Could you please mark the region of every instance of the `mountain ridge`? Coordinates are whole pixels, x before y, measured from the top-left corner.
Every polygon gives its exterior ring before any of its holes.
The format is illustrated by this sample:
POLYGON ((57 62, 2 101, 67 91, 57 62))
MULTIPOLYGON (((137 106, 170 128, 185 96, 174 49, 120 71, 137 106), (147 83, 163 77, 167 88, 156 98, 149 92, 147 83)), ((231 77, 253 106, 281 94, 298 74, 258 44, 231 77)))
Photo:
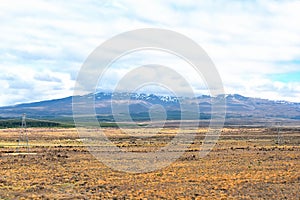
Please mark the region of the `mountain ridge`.
MULTIPOLYGON (((165 108, 167 112, 180 114, 180 101, 183 100, 190 105, 197 103, 200 109, 199 112, 208 117, 211 111, 212 100, 217 97, 212 97, 208 95, 203 95, 195 97, 177 97, 165 95, 161 95, 138 93, 122 93, 96 92, 98 93, 85 95, 81 96, 82 97, 95 98, 95 110, 98 115, 112 115, 111 106, 112 99, 117 104, 123 105, 125 103, 120 99, 130 99, 130 103, 129 107, 130 113, 135 115, 149 112, 150 107, 157 104, 165 108)), ((226 118, 229 119, 260 119, 265 118, 277 120, 283 119, 294 120, 300 120, 300 103, 284 101, 282 100, 272 100, 257 98, 247 97, 237 94, 226 94, 224 97, 226 101, 226 118)), ((29 116, 35 118, 45 118, 49 117, 53 118, 58 117, 72 117, 72 96, 63 98, 41 101, 37 102, 18 104, 17 105, 0 107, 0 117, 5 118, 9 118, 18 117, 25 113, 29 116)))

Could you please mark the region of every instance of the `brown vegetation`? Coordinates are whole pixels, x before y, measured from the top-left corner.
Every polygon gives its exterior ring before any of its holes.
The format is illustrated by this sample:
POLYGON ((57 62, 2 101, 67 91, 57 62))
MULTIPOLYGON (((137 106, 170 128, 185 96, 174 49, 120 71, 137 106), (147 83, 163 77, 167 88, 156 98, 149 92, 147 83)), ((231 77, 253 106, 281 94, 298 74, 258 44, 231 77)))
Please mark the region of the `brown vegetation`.
MULTIPOLYGON (((10 129, 0 130, 0 199, 132 199, 262 199, 300 199, 300 146, 299 142, 300 134, 299 130, 293 129, 282 133, 283 141, 280 145, 276 144, 277 136, 275 130, 269 130, 256 128, 232 129, 226 128, 217 144, 210 154, 204 158, 200 159, 197 152, 199 150, 204 131, 202 130, 194 143, 182 157, 166 168, 153 172, 138 174, 133 174, 115 171, 107 167, 92 156, 78 139, 76 129, 29 129, 30 152, 36 152, 36 155, 14 155, 8 154, 16 151, 15 147, 18 136, 18 129, 10 129)), ((167 129, 151 139, 133 141, 132 138, 126 137, 117 129, 106 128, 105 132, 117 145, 129 151, 134 150, 154 150, 164 145, 172 138, 175 133, 172 129, 167 129)))

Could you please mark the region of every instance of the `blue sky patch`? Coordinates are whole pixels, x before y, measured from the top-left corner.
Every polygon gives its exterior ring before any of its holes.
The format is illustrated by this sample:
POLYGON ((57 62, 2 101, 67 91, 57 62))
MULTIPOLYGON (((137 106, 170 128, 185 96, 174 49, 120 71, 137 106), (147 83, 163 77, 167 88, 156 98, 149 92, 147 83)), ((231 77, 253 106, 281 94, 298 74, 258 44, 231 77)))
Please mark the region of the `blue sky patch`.
POLYGON ((269 76, 272 80, 273 81, 278 81, 286 83, 289 82, 300 82, 300 71, 292 73, 277 74, 273 74, 269 76))

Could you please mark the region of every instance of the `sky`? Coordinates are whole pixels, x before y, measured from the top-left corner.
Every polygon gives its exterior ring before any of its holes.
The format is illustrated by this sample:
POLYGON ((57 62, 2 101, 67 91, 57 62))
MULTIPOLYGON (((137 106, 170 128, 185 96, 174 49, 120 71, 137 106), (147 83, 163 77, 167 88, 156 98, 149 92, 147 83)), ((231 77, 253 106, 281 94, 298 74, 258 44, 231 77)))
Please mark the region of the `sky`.
MULTIPOLYGON (((210 1, 174 0, 154 1, 140 0, 136 1, 130 0, 119 1, 111 0, 77 0, 71 1, 41 0, 29 0, 25 1, 11 0, 9 1, 0 1, 0 72, 0 106, 51 99, 60 98, 72 95, 78 72, 84 62, 93 50, 107 40, 118 34, 128 31, 143 28, 157 28, 175 31, 184 35, 198 43, 206 52, 214 63, 223 82, 225 93, 230 94, 238 93, 245 96, 300 102, 300 28, 299 24, 300 12, 300 1, 234 1, 216 0, 210 1)), ((113 88, 115 82, 123 76, 129 66, 153 62, 173 65, 182 70, 191 80, 191 84, 197 88, 198 80, 181 62, 163 53, 154 53, 140 52, 144 55, 135 54, 115 63, 115 68, 106 74, 104 84, 99 83, 99 89, 108 90, 113 88)), ((198 92, 204 92, 202 85, 198 92)))

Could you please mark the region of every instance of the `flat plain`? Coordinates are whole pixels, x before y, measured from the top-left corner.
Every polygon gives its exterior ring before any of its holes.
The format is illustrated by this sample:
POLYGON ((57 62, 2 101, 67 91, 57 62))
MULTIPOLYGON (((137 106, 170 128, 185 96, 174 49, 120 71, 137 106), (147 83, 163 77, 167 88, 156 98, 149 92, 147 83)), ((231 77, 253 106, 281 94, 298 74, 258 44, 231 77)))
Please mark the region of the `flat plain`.
MULTIPOLYGON (((223 129, 220 137, 217 143, 210 153, 204 158, 199 158, 199 151, 206 131, 203 127, 196 130, 186 130, 186 134, 196 131, 197 135, 189 149, 182 149, 185 153, 176 161, 167 167, 152 172, 135 174, 117 171, 108 167, 91 155, 78 135, 76 129, 42 128, 31 128, 27 130, 30 148, 28 155, 26 148, 20 147, 17 152, 17 147, 20 129, 0 129, 0 199, 300 199, 300 128, 294 127, 281 127, 280 134, 276 128, 232 127, 223 129)), ((104 132, 113 143, 125 151, 132 151, 139 152, 154 151, 168 144, 176 134, 176 129, 170 127, 162 130, 155 136, 148 138, 137 138, 124 135, 120 129, 114 128, 104 128, 104 132)), ((143 129, 131 130, 137 131, 143 134, 143 129)))

